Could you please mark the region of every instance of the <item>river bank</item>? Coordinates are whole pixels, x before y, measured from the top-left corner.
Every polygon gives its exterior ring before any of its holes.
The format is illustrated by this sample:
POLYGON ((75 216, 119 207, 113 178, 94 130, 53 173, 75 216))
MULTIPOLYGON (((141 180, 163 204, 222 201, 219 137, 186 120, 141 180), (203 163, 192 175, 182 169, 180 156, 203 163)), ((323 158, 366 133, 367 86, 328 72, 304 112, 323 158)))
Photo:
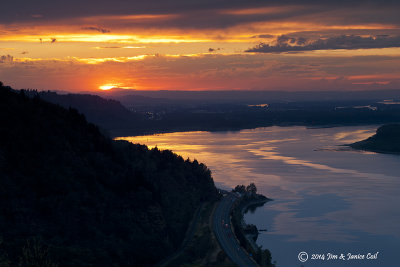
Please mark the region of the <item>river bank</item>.
POLYGON ((271 267, 275 267, 275 264, 272 263, 272 257, 271 252, 267 249, 263 249, 255 243, 258 237, 259 231, 255 225, 251 224, 246 224, 244 220, 244 215, 248 210, 252 208, 256 208, 262 206, 267 202, 272 200, 260 194, 256 194, 256 188, 252 190, 251 185, 247 187, 245 192, 241 186, 235 188, 233 193, 237 195, 237 199, 234 203, 231 212, 231 219, 234 233, 240 244, 247 252, 249 256, 253 258, 260 266, 271 267))

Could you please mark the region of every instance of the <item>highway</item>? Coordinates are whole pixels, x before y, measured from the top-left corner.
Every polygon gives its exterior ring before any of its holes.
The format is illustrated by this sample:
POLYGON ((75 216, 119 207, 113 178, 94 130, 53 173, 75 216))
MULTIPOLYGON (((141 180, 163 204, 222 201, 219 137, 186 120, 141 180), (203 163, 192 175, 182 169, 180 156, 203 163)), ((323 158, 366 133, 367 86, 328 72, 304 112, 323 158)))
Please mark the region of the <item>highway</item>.
POLYGON ((223 197, 216 209, 213 216, 213 228, 215 235, 218 240, 221 247, 232 261, 240 266, 258 266, 248 255, 240 245, 234 236, 234 234, 232 231, 230 217, 230 211, 235 200, 236 200, 236 196, 232 193, 228 193, 227 196, 223 197))

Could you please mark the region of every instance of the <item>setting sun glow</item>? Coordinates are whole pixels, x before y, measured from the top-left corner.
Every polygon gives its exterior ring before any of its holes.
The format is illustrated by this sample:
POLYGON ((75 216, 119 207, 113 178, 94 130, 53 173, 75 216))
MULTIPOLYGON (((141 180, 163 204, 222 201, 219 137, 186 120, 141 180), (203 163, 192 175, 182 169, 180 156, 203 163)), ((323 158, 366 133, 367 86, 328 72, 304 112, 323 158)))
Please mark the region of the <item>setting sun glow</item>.
POLYGON ((99 86, 99 89, 102 90, 108 90, 112 89, 116 87, 115 85, 103 85, 99 86))
POLYGON ((0 17, 0 77, 2 81, 17 88, 39 88, 49 90, 104 92, 115 89, 140 90, 227 90, 311 91, 315 90, 388 90, 400 88, 400 22, 398 14, 400 2, 388 0, 370 0, 366 6, 362 1, 351 1, 351 5, 339 6, 334 0, 320 1, 290 1, 278 4, 270 1, 246 1, 237 5, 228 0, 222 0, 214 5, 208 5, 208 1, 162 1, 156 6, 150 1, 116 1, 101 1, 93 10, 92 1, 62 1, 56 5, 45 5, 51 0, 35 1, 1 1, 2 10, 9 10, 0 17), (44 72, 47 78, 42 80, 44 72))

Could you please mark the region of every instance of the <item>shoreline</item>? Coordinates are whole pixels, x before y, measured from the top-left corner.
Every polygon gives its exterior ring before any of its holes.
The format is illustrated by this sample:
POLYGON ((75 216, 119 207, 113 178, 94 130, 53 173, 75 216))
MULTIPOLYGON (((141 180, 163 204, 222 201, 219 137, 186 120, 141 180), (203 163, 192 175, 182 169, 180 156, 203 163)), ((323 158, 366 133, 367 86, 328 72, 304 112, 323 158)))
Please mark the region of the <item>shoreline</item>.
POLYGON ((381 150, 377 149, 373 149, 358 147, 354 147, 353 144, 346 144, 341 146, 344 146, 349 147, 357 151, 361 151, 372 152, 381 154, 396 155, 400 155, 400 152, 394 151, 381 150))
MULTIPOLYGON (((253 206, 261 207, 266 203, 270 201, 272 201, 272 199, 267 199, 263 200, 254 200, 247 203, 242 207, 241 212, 242 216, 241 223, 242 230, 245 232, 247 227, 249 227, 254 226, 257 231, 257 233, 251 234, 245 234, 245 236, 247 240, 253 248, 255 250, 259 249, 261 247, 256 243, 256 239, 257 239, 260 232, 256 225, 246 223, 244 217, 250 207, 253 206), (253 238, 255 235, 255 241, 253 238)), ((249 253, 247 250, 246 251, 249 253)))
POLYGON ((173 129, 146 129, 142 130, 132 129, 105 129, 109 135, 112 139, 128 137, 151 136, 161 134, 165 134, 179 132, 237 132, 243 130, 251 130, 259 128, 280 127, 304 127, 308 129, 314 129, 335 128, 340 127, 373 126, 377 126, 381 125, 386 122, 378 123, 380 122, 361 123, 357 123, 329 124, 325 124, 297 123, 285 123, 281 122, 283 123, 278 123, 262 125, 254 126, 232 127, 222 127, 218 128, 206 127, 186 127, 184 126, 173 129))
POLYGON ((241 195, 235 202, 232 208, 231 213, 231 221, 234 232, 235 237, 239 242, 239 243, 250 257, 261 266, 275 267, 275 266, 272 262, 272 257, 270 252, 268 249, 264 249, 256 243, 257 238, 260 232, 256 226, 252 224, 246 224, 244 220, 244 216, 245 214, 251 206, 261 207, 266 203, 273 200, 264 196, 260 194, 254 194, 250 195, 241 195))

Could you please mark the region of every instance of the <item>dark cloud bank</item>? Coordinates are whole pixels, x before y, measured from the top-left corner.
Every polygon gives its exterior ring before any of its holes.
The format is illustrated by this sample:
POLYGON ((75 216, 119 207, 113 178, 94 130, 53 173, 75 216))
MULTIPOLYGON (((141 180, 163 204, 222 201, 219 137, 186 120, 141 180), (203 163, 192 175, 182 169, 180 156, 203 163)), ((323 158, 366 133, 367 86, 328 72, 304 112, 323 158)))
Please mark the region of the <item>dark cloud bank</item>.
POLYGON ((98 31, 96 32, 105 33, 110 33, 111 31, 107 29, 96 27, 91 26, 89 27, 82 27, 83 30, 98 31))
MULTIPOLYGON (((114 15, 141 15, 174 14, 174 17, 159 23, 159 21, 125 20, 121 26, 143 26, 163 28, 168 27, 193 28, 224 28, 234 26, 243 23, 274 21, 289 19, 311 20, 320 14, 324 17, 316 17, 319 22, 322 18, 325 24, 332 20, 335 24, 345 22, 346 24, 354 22, 358 23, 389 23, 393 25, 400 25, 400 17, 397 11, 400 7, 400 2, 392 0, 328 0, 324 1, 310 0, 297 1, 293 0, 268 1, 252 0, 241 1, 233 0, 173 0, 169 1, 161 0, 144 1, 134 0, 129 1, 123 0, 73 0, 65 1, 43 0, 2 0, 1 5, 2 10, 7 10, 0 17, 0 24, 6 24, 24 22, 45 23, 71 20, 91 16, 114 15), (269 7, 282 7, 294 5, 300 7, 295 9, 283 9, 276 12, 235 14, 222 11, 239 11, 245 9, 255 9, 269 7)), ((107 29, 90 25, 84 29, 108 33, 107 29)), ((109 25, 100 24, 109 28, 109 25)))
POLYGON ((393 36, 381 35, 364 37, 356 35, 343 35, 314 40, 308 40, 302 37, 292 37, 284 35, 277 37, 275 46, 273 45, 262 43, 245 51, 247 52, 272 53, 303 51, 347 49, 349 50, 360 49, 383 48, 400 47, 400 36, 393 36))

